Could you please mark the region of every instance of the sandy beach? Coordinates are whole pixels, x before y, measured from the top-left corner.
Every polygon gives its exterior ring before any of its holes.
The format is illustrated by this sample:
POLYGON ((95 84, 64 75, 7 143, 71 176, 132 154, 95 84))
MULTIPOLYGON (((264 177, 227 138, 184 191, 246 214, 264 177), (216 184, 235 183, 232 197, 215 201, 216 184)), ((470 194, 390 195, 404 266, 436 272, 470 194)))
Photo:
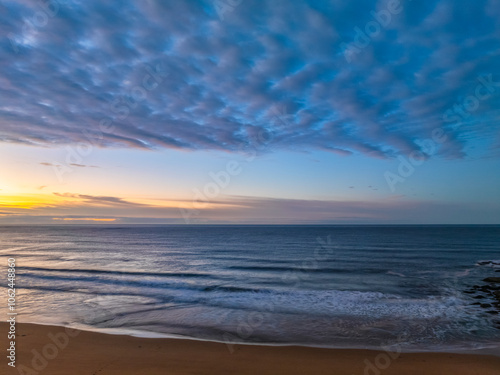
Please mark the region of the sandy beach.
MULTIPOLYGON (((118 375, 139 374, 143 375, 170 374, 281 374, 390 375, 441 375, 445 374, 464 375, 500 375, 500 357, 441 353, 389 353, 382 351, 326 349, 303 347, 279 347, 244 345, 236 345, 231 348, 224 344, 191 340, 143 338, 72 330, 62 327, 27 324, 16 324, 16 368, 8 366, 9 359, 4 358, 2 365, 2 374, 99 375, 118 375)), ((0 323, 2 343, 7 346, 7 323, 0 323)))

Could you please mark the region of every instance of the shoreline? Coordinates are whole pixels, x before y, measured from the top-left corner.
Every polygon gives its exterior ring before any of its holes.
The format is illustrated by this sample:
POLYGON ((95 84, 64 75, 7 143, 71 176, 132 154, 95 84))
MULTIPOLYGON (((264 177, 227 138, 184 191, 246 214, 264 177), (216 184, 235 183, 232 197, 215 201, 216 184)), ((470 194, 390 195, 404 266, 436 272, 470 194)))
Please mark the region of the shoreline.
MULTIPOLYGON (((197 341, 227 345, 226 341, 221 340, 201 338, 174 334, 145 331, 123 328, 95 328, 91 326, 69 326, 62 324, 50 323, 30 322, 26 321, 18 324, 36 325, 51 327, 66 328, 80 331, 106 335, 133 337, 143 339, 156 339, 197 341)), ((477 348, 451 347, 426 349, 400 349, 400 353, 413 354, 437 353, 450 354, 481 355, 486 355, 500 357, 500 342, 495 346, 486 346, 477 348)), ((337 350, 360 350, 377 351, 384 345, 359 347, 354 346, 334 346, 299 343, 281 343, 261 342, 239 341, 232 341, 230 344, 244 346, 277 347, 298 347, 337 350)))
MULTIPOLYGON (((278 373, 297 374, 309 373, 313 374, 378 375, 446 374, 467 375, 477 374, 486 375, 500 375, 500 358, 492 355, 433 352, 408 353, 361 349, 332 349, 290 345, 282 346, 254 344, 250 345, 240 344, 228 345, 211 341, 183 338, 147 338, 116 334, 110 334, 71 329, 67 327, 26 323, 17 323, 16 328, 16 369, 8 366, 6 357, 1 365, 7 369, 6 375, 23 373, 59 375, 76 374, 122 375, 135 374, 233 374, 274 374, 278 373)), ((7 337, 8 323, 0 322, 0 335, 7 337)))

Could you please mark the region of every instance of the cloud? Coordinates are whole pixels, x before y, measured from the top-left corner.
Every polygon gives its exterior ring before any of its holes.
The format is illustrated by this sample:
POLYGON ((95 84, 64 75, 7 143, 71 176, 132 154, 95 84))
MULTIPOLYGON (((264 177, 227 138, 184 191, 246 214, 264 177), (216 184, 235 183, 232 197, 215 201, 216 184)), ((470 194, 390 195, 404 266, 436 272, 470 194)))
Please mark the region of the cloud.
POLYGON ((110 222, 112 218, 118 223, 138 223, 151 224, 172 223, 185 224, 187 219, 189 224, 223 224, 227 223, 240 224, 423 224, 480 224, 497 223, 500 219, 500 208, 498 204, 493 204, 437 202, 432 200, 407 200, 398 195, 377 201, 357 200, 346 201, 299 199, 292 199, 240 196, 225 196, 207 203, 180 200, 172 201, 151 200, 146 202, 137 202, 119 197, 86 195, 69 193, 54 193, 60 200, 47 205, 26 208, 16 207, 1 213, 3 222, 24 223, 77 222, 78 220, 105 219, 110 222))
POLYGON ((80 194, 64 193, 52 193, 56 196, 63 198, 69 198, 78 200, 83 202, 87 204, 101 205, 118 206, 127 206, 136 207, 147 206, 140 203, 131 202, 121 198, 109 196, 96 196, 80 194))
POLYGON ((482 224, 497 223, 500 218, 500 207, 496 204, 481 205, 464 203, 438 202, 431 200, 402 200, 400 195, 377 201, 355 200, 348 201, 274 198, 238 196, 230 196, 218 201, 213 201, 214 205, 205 209, 186 210, 183 215, 189 218, 191 223, 213 223, 278 224, 423 224, 440 224, 444 223, 457 224, 467 224, 476 223, 473 218, 477 212, 482 224))
POLYGON ((69 165, 71 166, 83 168, 98 168, 100 167, 90 165, 86 165, 74 163, 70 163, 69 165))
MULTIPOLYGON (((88 165, 81 164, 75 163, 70 163, 69 166, 77 167, 82 168, 99 168, 98 166, 88 165)), ((41 162, 40 165, 51 167, 61 167, 61 165, 47 162, 41 162)))
POLYGON ((59 221, 59 220, 64 221, 87 221, 106 222, 114 222, 118 219, 116 218, 95 218, 75 217, 65 217, 61 218, 57 217, 56 218, 52 218, 52 220, 59 221))
POLYGON ((16 213, 9 211, 0 211, 0 216, 5 216, 16 215, 16 213))
POLYGON ((372 11, 383 12, 388 6, 386 0, 372 1, 244 1, 220 18, 212 1, 124 1, 112 3, 90 0, 60 2, 56 14, 48 17, 45 25, 35 21, 34 15, 42 10, 35 3, 10 1, 4 3, 8 11, 0 13, 0 28, 4 37, 0 43, 2 57, 0 79, 0 141, 49 146, 92 142, 99 147, 170 148, 193 150, 220 150, 235 152, 243 148, 264 146, 266 150, 322 150, 343 155, 360 154, 382 158, 421 149, 421 140, 430 138, 433 129, 444 126, 450 139, 439 150, 440 155, 454 158, 465 157, 472 146, 499 147, 484 143, 499 131, 500 87, 486 100, 460 118, 460 128, 444 120, 442 115, 475 93, 478 77, 491 74, 495 82, 500 82, 500 22, 500 4, 494 0, 438 0, 402 2, 402 10, 348 63, 341 45, 353 43, 357 37, 356 27, 363 30, 373 18, 372 11), (267 135, 266 142, 259 141, 259 134, 267 135), (284 108, 286 112, 276 114, 275 108, 284 108))

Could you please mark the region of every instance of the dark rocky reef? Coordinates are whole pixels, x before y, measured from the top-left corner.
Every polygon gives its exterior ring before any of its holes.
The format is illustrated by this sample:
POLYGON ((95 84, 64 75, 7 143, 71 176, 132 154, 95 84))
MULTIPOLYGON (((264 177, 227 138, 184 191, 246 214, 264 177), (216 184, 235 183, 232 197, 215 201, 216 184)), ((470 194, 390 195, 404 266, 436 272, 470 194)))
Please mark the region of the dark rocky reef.
POLYGON ((500 283, 500 277, 487 277, 489 278, 485 278, 483 281, 490 283, 500 283))
MULTIPOLYGON (((464 293, 471 295, 471 298, 479 301, 470 304, 479 306, 485 309, 485 312, 492 315, 497 315, 499 318, 495 323, 497 328, 500 330, 500 277, 488 277, 481 280, 485 283, 481 285, 474 285, 470 288, 464 291, 464 293)), ((500 266, 499 262, 491 261, 485 261, 481 262, 478 262, 477 265, 484 266, 496 267, 500 266)), ((500 270, 495 270, 495 272, 499 272, 500 270)))

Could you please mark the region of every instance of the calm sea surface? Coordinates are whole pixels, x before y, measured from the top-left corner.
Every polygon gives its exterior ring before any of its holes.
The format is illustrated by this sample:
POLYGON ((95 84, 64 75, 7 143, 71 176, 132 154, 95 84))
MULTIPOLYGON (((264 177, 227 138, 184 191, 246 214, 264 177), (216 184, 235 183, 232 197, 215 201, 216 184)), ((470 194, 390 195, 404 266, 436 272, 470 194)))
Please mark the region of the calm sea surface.
POLYGON ((221 341, 311 345, 335 347, 375 348, 381 345, 399 345, 405 350, 453 350, 498 347, 500 340, 500 319, 489 299, 465 292, 475 285, 482 286, 484 277, 499 276, 500 265, 477 263, 481 261, 500 259, 500 227, 451 226, 157 226, 0 226, 0 269, 5 275, 0 293, 5 296, 7 258, 16 257, 19 321, 58 324, 107 331, 140 332, 145 335, 161 334, 178 335, 221 341))

